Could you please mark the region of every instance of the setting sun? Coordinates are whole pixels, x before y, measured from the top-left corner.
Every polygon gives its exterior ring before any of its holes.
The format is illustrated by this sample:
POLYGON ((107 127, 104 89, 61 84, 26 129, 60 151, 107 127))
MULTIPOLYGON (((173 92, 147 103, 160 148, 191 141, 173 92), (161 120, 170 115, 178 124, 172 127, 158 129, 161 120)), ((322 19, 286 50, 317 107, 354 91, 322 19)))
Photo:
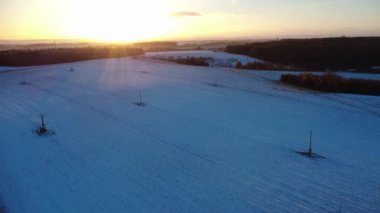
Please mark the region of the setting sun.
POLYGON ((132 7, 130 1, 115 0, 107 1, 107 3, 101 2, 95 2, 87 0, 89 1, 71 1, 69 18, 69 31, 74 37, 87 38, 103 41, 133 41, 149 39, 160 37, 171 32, 173 25, 172 21, 169 15, 169 11, 162 7, 161 2, 148 2, 142 1, 134 2, 132 7))

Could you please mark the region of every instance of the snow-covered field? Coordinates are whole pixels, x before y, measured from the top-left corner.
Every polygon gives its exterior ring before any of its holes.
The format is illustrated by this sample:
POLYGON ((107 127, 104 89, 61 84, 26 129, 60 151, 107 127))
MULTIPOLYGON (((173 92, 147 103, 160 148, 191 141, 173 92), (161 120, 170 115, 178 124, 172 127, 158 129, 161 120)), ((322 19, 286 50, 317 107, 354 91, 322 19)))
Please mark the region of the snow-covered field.
POLYGON ((3 72, 13 71, 18 70, 22 70, 27 69, 32 67, 10 67, 0 66, 0 73, 3 72))
POLYGON ((92 61, 36 67, 32 69, 0 73, 0 198, 8 212, 337 212, 380 212, 380 98, 364 96, 317 93, 286 86, 261 75, 262 72, 247 72, 216 68, 186 66, 149 60, 124 58, 92 61), (314 151, 326 159, 309 159, 299 155, 294 151, 307 149, 309 130, 313 130, 314 151), (44 113, 47 127, 55 131, 56 135, 41 137, 32 134, 31 129, 39 126, 39 113, 44 113), (140 91, 145 107, 137 106, 140 91), (26 73, 26 85, 18 84, 26 73), (72 65, 75 71, 67 72, 72 65))

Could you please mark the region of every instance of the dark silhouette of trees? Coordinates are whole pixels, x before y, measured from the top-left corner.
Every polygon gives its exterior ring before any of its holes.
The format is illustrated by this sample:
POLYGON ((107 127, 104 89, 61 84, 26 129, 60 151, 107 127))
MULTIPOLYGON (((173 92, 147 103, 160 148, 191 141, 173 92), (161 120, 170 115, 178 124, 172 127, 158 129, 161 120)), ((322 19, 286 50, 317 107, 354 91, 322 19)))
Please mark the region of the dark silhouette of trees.
POLYGON ((310 70, 337 70, 356 69, 365 71, 369 71, 372 66, 380 66, 380 37, 364 37, 348 38, 343 37, 339 38, 307 39, 289 39, 276 41, 262 42, 249 44, 226 46, 226 52, 245 55, 253 57, 275 64, 279 64, 285 66, 295 67, 299 69, 310 70))
POLYGON ((187 57, 189 58, 175 59, 172 61, 181 64, 189 65, 200 66, 209 66, 208 60, 210 60, 210 58, 202 57, 187 57))
POLYGON ((152 58, 160 60, 168 61, 180 64, 198 66, 209 66, 209 61, 213 59, 212 58, 204 57, 183 57, 185 58, 177 57, 170 56, 168 57, 152 57, 152 58))
POLYGON ((311 89, 318 90, 326 92, 340 93, 363 94, 380 96, 380 81, 378 80, 355 79, 349 78, 345 78, 337 75, 333 73, 329 73, 322 75, 317 75, 309 73, 304 73, 299 75, 289 74, 285 74, 281 76, 280 80, 286 83, 311 89))
POLYGON ((33 50, 29 49, 23 50, 12 50, 0 51, 0 66, 30 66, 63 63, 78 61, 97 59, 106 58, 113 58, 131 56, 143 55, 144 53, 141 49, 135 48, 131 48, 123 46, 116 46, 114 47, 94 47, 72 48, 43 49, 33 50))
POLYGON ((287 68, 281 65, 268 63, 264 62, 251 62, 244 64, 243 64, 240 62, 238 62, 235 66, 235 68, 240 69, 258 70, 289 70, 289 68, 287 68))

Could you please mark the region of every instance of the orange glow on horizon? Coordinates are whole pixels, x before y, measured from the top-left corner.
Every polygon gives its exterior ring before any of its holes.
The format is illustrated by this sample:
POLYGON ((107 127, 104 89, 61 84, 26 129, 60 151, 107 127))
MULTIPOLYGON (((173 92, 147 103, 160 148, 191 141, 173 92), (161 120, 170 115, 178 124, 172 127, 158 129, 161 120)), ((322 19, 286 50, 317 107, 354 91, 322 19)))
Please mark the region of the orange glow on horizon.
POLYGON ((109 0, 106 5, 102 2, 87 1, 71 1, 72 7, 69 16, 69 31, 71 36, 79 38, 90 39, 105 42, 125 42, 138 41, 158 38, 171 33, 173 28, 173 24, 168 11, 163 8, 157 3, 149 1, 149 6, 143 1, 137 1, 133 3, 133 8, 130 7, 130 1, 114 0, 109 0), (82 10, 90 4, 92 9, 82 10))

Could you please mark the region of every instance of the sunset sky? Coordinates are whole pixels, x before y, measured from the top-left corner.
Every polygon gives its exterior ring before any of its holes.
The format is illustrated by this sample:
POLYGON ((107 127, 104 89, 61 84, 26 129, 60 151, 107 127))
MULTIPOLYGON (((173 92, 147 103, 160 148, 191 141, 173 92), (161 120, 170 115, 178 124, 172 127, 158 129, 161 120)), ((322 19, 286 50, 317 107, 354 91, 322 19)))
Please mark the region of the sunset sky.
POLYGON ((161 40, 210 39, 231 39, 305 37, 344 36, 363 36, 380 35, 380 0, 250 0, 93 0, 0 0, 0 39, 91 39, 103 41, 128 41, 161 40))

